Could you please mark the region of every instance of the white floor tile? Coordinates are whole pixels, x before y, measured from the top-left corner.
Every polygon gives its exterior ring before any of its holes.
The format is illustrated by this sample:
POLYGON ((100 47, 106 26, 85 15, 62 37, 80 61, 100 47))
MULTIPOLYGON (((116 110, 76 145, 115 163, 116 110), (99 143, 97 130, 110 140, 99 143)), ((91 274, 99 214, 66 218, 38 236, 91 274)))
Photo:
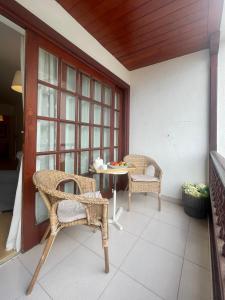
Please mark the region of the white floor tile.
POLYGON ((148 225, 147 227, 142 234, 142 238, 157 245, 170 251, 180 256, 184 256, 185 247, 186 245, 187 235, 187 231, 177 227, 161 222, 157 220, 153 219, 148 225))
POLYGON ((204 237, 208 238, 209 234, 208 229, 208 220, 206 219, 197 219, 191 218, 190 225, 190 232, 196 234, 201 235, 199 236, 204 237))
POLYGON ((181 282, 179 290, 179 294, 178 299, 181 300, 210 300, 211 298, 211 279, 210 272, 198 266, 187 261, 185 261, 184 264, 182 272, 181 282))
POLYGON ((34 288, 32 292, 29 296, 25 295, 22 296, 16 299, 17 300, 49 300, 51 299, 43 289, 44 288, 41 288, 38 282, 36 282, 34 288))
POLYGON ((83 242, 93 235, 93 228, 83 225, 76 225, 76 226, 65 228, 64 227, 63 232, 71 238, 76 240, 77 242, 81 243, 83 242))
POLYGON ((162 210, 161 212, 157 212, 154 217, 156 219, 169 224, 172 225, 173 225, 184 230, 188 231, 190 222, 190 217, 189 217, 182 211, 174 211, 162 210))
POLYGON ((126 259, 121 268, 124 272, 128 274, 133 278, 143 284, 152 291, 163 298, 168 300, 172 300, 176 299, 178 290, 181 271, 183 260, 179 257, 170 253, 169 252, 147 242, 142 240, 139 240, 126 259))
POLYGON ((117 300, 115 299, 122 300, 159 300, 162 298, 160 298, 151 292, 135 281, 126 275, 121 272, 118 272, 107 287, 102 295, 99 300, 117 300))
POLYGON ((112 277, 115 271, 115 269, 110 265, 110 271, 107 275, 104 271, 104 260, 89 250, 82 246, 80 246, 72 252, 64 261, 59 264, 41 279, 40 283, 48 293, 55 300, 60 299, 74 299, 78 300, 91 299, 93 300, 98 299, 101 294, 109 281, 112 277))
POLYGON ((131 211, 135 211, 143 214, 150 217, 153 217, 158 210, 158 204, 156 198, 152 197, 148 195, 146 197, 143 193, 141 194, 134 194, 132 195, 131 204, 131 211))
MULTIPOLYGON (((133 246, 137 239, 137 237, 125 231, 121 231, 114 227, 114 225, 110 225, 109 236, 109 260, 113 265, 118 267, 126 256, 127 254, 133 246)), ((95 252, 99 255, 103 257, 104 254, 103 251, 101 240, 101 232, 97 232, 83 244, 91 250, 95 252)))
POLYGON ((146 227, 151 218, 139 213, 133 211, 127 212, 128 211, 123 211, 123 212, 119 220, 119 221, 122 225, 125 231, 127 231, 135 235, 139 236, 143 231, 146 227))
MULTIPOLYGON (((0 299, 3 300, 14 300, 23 297, 25 297, 26 290, 28 286, 31 279, 31 275, 29 273, 17 258, 6 263, 0 267, 0 299)), ((41 294, 43 297, 39 299, 44 299, 42 300, 49 299, 49 298, 46 293, 40 288, 39 284, 35 285, 32 294, 32 298, 30 299, 37 299, 41 294)))
MULTIPOLYGON (((54 243, 49 255, 45 263, 42 267, 38 278, 40 278, 45 274, 58 263, 61 261, 76 248, 79 244, 75 241, 62 232, 60 232, 57 236, 54 243)), ((30 272, 32 274, 33 274, 40 258, 42 254, 44 246, 44 245, 40 245, 40 244, 33 248, 29 251, 19 256, 19 259, 30 272)))
POLYGON ((185 258, 196 264, 197 264, 208 269, 210 269, 210 259, 209 242, 208 238, 202 237, 200 235, 189 232, 186 249, 185 252, 185 258))

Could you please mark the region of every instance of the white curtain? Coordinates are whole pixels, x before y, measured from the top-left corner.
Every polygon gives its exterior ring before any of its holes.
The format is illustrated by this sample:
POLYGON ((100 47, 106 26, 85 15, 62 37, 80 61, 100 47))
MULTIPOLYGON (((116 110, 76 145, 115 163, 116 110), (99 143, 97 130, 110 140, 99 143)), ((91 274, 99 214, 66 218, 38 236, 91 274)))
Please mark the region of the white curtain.
MULTIPOLYGON (((21 248, 21 225, 22 203, 22 183, 23 161, 23 157, 21 157, 20 169, 19 172, 17 188, 16 193, 12 220, 9 233, 7 240, 6 247, 7 250, 11 250, 13 249, 19 252, 21 248)), ((21 71, 21 75, 23 91, 24 91, 24 77, 25 55, 25 37, 21 35, 21 49, 20 53, 21 71)), ((22 93, 22 98, 23 106, 24 108, 24 93, 22 93)))

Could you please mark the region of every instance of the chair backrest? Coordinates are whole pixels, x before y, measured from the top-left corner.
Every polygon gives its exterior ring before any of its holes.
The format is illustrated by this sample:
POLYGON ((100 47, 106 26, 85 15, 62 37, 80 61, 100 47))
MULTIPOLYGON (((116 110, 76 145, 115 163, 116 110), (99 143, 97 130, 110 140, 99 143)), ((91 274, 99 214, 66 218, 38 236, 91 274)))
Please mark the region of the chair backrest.
POLYGON ((91 182, 93 183, 88 182, 88 178, 83 177, 78 175, 68 174, 64 172, 56 170, 44 170, 40 171, 37 171, 33 176, 33 182, 36 187, 37 187, 40 194, 45 204, 49 211, 54 202, 58 200, 58 198, 54 195, 56 195, 56 191, 60 184, 64 182, 72 181, 76 183, 79 190, 81 194, 86 192, 95 190, 95 183, 91 182), (91 184, 92 186, 89 185, 91 184))
POLYGON ((128 154, 130 155, 125 156, 123 160, 129 164, 131 164, 136 168, 135 173, 138 174, 146 174, 147 169, 149 166, 153 166, 154 168, 156 178, 157 177, 159 177, 161 173, 161 169, 160 168, 154 159, 151 158, 143 155, 132 154, 128 154))

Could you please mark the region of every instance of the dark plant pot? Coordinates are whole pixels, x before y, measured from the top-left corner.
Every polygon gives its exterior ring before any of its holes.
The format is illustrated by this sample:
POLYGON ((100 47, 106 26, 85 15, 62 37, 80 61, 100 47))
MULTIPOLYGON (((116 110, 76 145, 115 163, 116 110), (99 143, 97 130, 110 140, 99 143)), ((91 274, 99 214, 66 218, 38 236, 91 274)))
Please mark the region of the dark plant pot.
POLYGON ((190 195, 186 194, 182 189, 182 201, 184 206, 184 210, 186 214, 192 217, 197 218, 206 218, 207 214, 208 208, 209 199, 204 197, 198 198, 199 197, 194 197, 190 195))

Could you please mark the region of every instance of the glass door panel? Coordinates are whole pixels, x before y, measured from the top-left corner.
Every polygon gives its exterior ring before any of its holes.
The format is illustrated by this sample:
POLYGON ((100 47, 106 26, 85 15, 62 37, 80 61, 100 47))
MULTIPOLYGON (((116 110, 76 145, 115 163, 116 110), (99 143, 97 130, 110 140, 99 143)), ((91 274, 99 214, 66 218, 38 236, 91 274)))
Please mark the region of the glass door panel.
POLYGON ((72 151, 71 153, 65 153, 60 155, 60 170, 65 171, 67 173, 74 174, 75 172, 75 155, 72 151))
POLYGON ((89 167, 89 152, 87 151, 82 151, 80 155, 80 173, 83 174, 88 173, 89 167))
POLYGON ((110 129, 108 128, 104 128, 104 147, 110 147, 110 129))
POLYGON ((104 103, 108 105, 111 105, 112 97, 112 92, 111 88, 105 87, 104 88, 104 103))
POLYGON ((101 128, 97 127, 94 127, 93 140, 93 147, 95 148, 99 148, 101 144, 101 128))
POLYGON ((82 75, 82 95, 88 97, 90 97, 90 78, 87 76, 83 74, 82 75))
POLYGON ((76 90, 76 70, 73 68, 69 66, 64 63, 62 65, 62 88, 66 89, 68 91, 75 92, 76 90))
POLYGON ((87 148, 89 148, 89 126, 81 126, 80 138, 81 140, 81 147, 82 149, 87 148))
POLYGON ((98 81, 94 81, 94 100, 101 102, 101 88, 102 88, 100 83, 98 81))
POLYGON ((75 121, 76 117, 76 98, 72 95, 68 93, 63 93, 61 94, 60 109, 60 118, 65 120, 74 121, 75 121))
POLYGON ((65 123, 61 123, 60 126, 60 146, 61 150, 65 150, 74 149, 75 147, 75 125, 73 124, 65 123))
POLYGON ((38 76, 39 80, 41 80, 47 82, 51 84, 56 85, 58 84, 58 58, 55 56, 44 50, 40 48, 39 51, 39 57, 38 72, 38 76))
POLYGON ((110 113, 111 113, 110 109, 105 107, 104 110, 104 125, 106 126, 110 126, 110 113))
POLYGON ((52 170, 56 169, 56 156, 55 154, 52 154, 48 155, 38 155, 36 158, 36 171, 43 170, 47 169, 52 170))
POLYGON ((38 84, 38 116, 40 116, 52 118, 56 118, 57 116, 57 90, 43 85, 42 84, 38 84))
POLYGON ((53 121, 39 120, 37 122, 37 152, 54 151, 56 150, 56 122, 53 121))
POLYGON ((87 101, 81 100, 80 103, 81 114, 81 118, 80 121, 85 123, 89 123, 90 119, 89 117, 90 115, 90 103, 87 101))
POLYGON ((99 125, 101 125, 101 112, 102 110, 100 105, 96 105, 95 103, 94 108, 94 124, 99 125))

